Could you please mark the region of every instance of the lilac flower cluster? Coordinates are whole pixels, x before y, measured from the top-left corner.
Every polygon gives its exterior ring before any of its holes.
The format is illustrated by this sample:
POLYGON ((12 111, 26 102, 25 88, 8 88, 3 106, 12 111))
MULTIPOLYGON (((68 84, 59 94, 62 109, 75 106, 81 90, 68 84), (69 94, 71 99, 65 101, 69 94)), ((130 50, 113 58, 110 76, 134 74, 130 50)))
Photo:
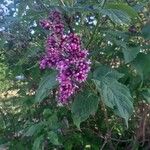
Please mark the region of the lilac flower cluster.
POLYGON ((51 30, 51 35, 48 36, 46 43, 46 50, 45 54, 41 59, 40 63, 40 67, 41 69, 52 68, 58 70, 58 74, 57 79, 59 83, 58 96, 59 101, 62 103, 67 103, 69 99, 75 92, 78 88, 79 87, 78 85, 83 82, 87 79, 88 73, 90 70, 90 61, 87 57, 88 55, 88 51, 84 49, 82 49, 81 45, 81 41, 79 37, 79 36, 74 33, 64 34, 64 23, 62 22, 62 18, 60 12, 56 11, 52 11, 48 19, 40 21, 40 24, 44 29, 51 30))

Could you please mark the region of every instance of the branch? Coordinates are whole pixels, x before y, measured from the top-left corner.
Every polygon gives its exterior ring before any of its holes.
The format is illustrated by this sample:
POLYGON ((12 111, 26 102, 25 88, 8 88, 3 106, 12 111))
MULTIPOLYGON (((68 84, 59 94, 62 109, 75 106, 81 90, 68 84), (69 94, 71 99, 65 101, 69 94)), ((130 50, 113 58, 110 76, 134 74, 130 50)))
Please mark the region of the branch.
POLYGON ((60 2, 61 2, 64 7, 65 5, 65 4, 63 0, 60 0, 60 2))
POLYGON ((125 0, 126 3, 130 6, 131 6, 130 2, 127 0, 125 0))
MULTIPOLYGON (((94 30, 92 35, 86 47, 87 50, 88 48, 94 39, 96 33, 99 26, 100 20, 98 17, 97 22, 97 23, 94 30)), ((101 24, 102 26, 104 24, 107 19, 107 17, 105 17, 101 24)), ((106 2, 106 0, 104 0, 103 5, 100 7, 103 8, 106 2)))
POLYGON ((71 33, 73 33, 74 32, 72 27, 71 26, 71 18, 69 18, 69 17, 66 13, 64 14, 65 22, 66 22, 71 33))
POLYGON ((36 2, 38 2, 49 14, 49 8, 45 6, 41 0, 36 0, 36 2))
POLYGON ((104 150, 103 149, 107 143, 107 139, 106 138, 100 150, 104 150))

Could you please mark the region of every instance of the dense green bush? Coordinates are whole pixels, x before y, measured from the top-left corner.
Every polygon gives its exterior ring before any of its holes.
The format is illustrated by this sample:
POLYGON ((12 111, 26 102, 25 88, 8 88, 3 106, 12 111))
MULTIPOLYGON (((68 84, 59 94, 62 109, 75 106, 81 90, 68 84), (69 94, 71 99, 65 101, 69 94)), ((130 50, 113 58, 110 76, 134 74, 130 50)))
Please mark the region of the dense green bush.
POLYGON ((7 4, 6 0, 2 0, 0 7, 0 68, 0 99, 0 147, 12 150, 40 150, 63 149, 68 150, 89 149, 93 150, 106 149, 119 149, 136 150, 141 149, 146 150, 150 149, 150 120, 149 116, 150 112, 150 22, 150 3, 146 0, 63 0, 14 0, 14 3, 7 4), (45 50, 45 41, 50 31, 43 30, 39 25, 40 20, 46 18, 51 10, 59 10, 62 14, 65 25, 65 32, 75 32, 81 37, 83 46, 89 51, 89 57, 92 63, 90 72, 87 79, 70 99, 68 103, 63 105, 58 104, 56 93, 58 86, 56 79, 56 73, 54 69, 49 69, 43 70, 39 69, 39 61, 45 50))

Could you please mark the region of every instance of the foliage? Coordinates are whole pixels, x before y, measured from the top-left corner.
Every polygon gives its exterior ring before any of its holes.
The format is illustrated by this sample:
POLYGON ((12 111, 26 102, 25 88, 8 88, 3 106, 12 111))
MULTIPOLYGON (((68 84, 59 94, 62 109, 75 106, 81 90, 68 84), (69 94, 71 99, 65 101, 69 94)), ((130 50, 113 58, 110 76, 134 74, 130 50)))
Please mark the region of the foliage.
POLYGON ((4 0, 1 1, 0 8, 0 82, 1 87, 0 92, 0 149, 2 148, 25 150, 40 150, 63 149, 67 150, 76 149, 89 149, 93 150, 106 149, 150 149, 150 123, 149 119, 150 109, 150 40, 149 35, 150 22, 149 18, 150 14, 150 3, 145 0, 127 1, 119 0, 48 0, 15 0, 9 4, 4 0), (75 32, 81 37, 83 46, 89 51, 89 58, 92 62, 91 69, 87 80, 74 95, 70 100, 68 104, 63 105, 57 102, 57 98, 55 94, 57 90, 58 84, 56 80, 56 74, 55 70, 39 70, 39 61, 44 52, 44 43, 46 38, 49 33, 38 25, 40 20, 46 18, 51 10, 58 10, 62 13, 65 24, 65 32, 75 32))

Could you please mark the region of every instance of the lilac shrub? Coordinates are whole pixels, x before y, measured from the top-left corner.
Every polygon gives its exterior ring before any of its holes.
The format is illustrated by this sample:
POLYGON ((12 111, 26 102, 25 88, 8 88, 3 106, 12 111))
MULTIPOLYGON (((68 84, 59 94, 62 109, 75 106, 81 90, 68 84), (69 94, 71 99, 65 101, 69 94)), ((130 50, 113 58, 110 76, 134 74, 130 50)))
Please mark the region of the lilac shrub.
POLYGON ((61 13, 57 11, 53 11, 52 13, 51 11, 49 18, 44 20, 40 20, 40 24, 43 28, 51 31, 51 34, 47 37, 46 46, 46 51, 40 61, 40 69, 44 69, 48 68, 55 69, 58 71, 57 79, 59 83, 59 85, 57 93, 59 102, 63 103, 63 104, 68 102, 70 98, 75 92, 79 87, 80 84, 84 82, 87 78, 88 74, 90 70, 90 66, 91 62, 90 61, 87 57, 88 57, 88 51, 82 48, 81 44, 81 40, 79 36, 77 34, 73 33, 65 34, 64 32, 64 28, 65 26, 62 20, 62 18, 61 13))

